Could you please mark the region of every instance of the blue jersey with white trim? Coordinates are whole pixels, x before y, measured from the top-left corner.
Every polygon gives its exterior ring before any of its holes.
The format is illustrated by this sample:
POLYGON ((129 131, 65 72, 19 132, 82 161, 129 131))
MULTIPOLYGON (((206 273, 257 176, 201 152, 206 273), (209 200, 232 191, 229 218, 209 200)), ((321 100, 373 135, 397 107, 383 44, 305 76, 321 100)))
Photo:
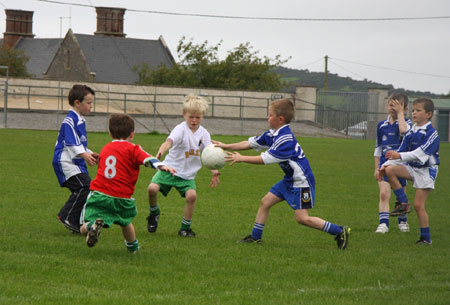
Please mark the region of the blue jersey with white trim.
POLYGON ((426 161, 420 160, 416 160, 407 162, 410 166, 417 167, 424 167, 438 165, 440 164, 439 155, 438 151, 439 151, 440 140, 439 139, 438 133, 432 126, 431 122, 421 126, 414 125, 406 134, 398 150, 399 153, 404 152, 410 152, 420 148, 428 157, 426 161))
POLYGON ((270 130, 257 137, 252 137, 248 139, 251 147, 258 150, 263 149, 268 149, 264 152, 260 154, 265 164, 278 163, 285 174, 283 179, 288 183, 294 187, 315 187, 315 180, 309 162, 291 130, 290 129, 289 125, 285 125, 277 130, 270 130))
MULTIPOLYGON (((387 118, 387 119, 378 123, 377 128, 377 135, 375 152, 375 156, 380 157, 379 167, 387 161, 385 155, 387 151, 392 150, 397 150, 400 146, 404 136, 400 133, 399 128, 398 121, 396 121, 391 125, 389 121, 390 117, 387 118)), ((411 127, 412 123, 410 119, 405 119, 407 126, 407 132, 411 127)))
POLYGON ((71 109, 63 121, 60 128, 54 152, 52 164, 56 175, 61 186, 62 186, 64 182, 74 175, 81 173, 88 173, 87 167, 84 159, 77 156, 78 154, 89 151, 87 147, 87 141, 86 126, 84 118, 71 109))

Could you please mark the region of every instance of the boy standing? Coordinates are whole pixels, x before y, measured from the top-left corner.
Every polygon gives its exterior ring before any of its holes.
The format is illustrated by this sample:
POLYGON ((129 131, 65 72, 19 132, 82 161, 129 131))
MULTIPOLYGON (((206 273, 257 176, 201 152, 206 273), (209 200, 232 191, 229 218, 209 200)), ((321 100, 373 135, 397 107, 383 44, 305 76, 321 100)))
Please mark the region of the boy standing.
POLYGON ((317 217, 309 216, 308 210, 314 207, 315 191, 315 180, 309 162, 291 130, 289 124, 294 117, 295 111, 293 103, 287 99, 273 101, 269 107, 268 123, 271 129, 257 137, 252 137, 245 141, 229 144, 214 141, 215 145, 230 150, 247 150, 251 148, 258 150, 268 149, 259 156, 243 156, 236 152, 229 152, 227 158, 231 163, 244 162, 254 164, 269 164, 278 163, 285 174, 284 178, 272 187, 268 193, 262 199, 256 217, 252 233, 240 241, 244 243, 260 243, 263 232, 270 208, 284 199, 294 211, 295 217, 298 223, 334 235, 339 249, 345 249, 348 244, 348 240, 351 229, 346 226, 339 226, 317 217))
MULTIPOLYGON (((153 178, 148 188, 150 210, 150 214, 147 218, 148 223, 147 226, 148 232, 152 233, 156 232, 160 215, 160 211, 157 201, 157 195, 160 191, 165 197, 174 186, 181 196, 185 197, 186 203, 184 214, 178 234, 183 237, 195 237, 195 233, 191 228, 193 214, 196 203, 196 187, 195 178, 197 173, 201 167, 200 155, 202 150, 211 143, 211 138, 209 132, 203 127, 200 124, 207 110, 208 106, 207 102, 199 96, 188 96, 183 105, 182 113, 185 121, 177 125, 172 131, 165 142, 161 145, 156 156, 159 160, 169 149, 168 155, 164 159, 163 163, 174 168, 177 171, 174 177, 165 172, 157 172, 153 178)), ((215 170, 211 170, 212 176, 210 187, 216 187, 219 182, 219 171, 215 170)))
MULTIPOLYGON (((381 177, 379 173, 379 169, 387 160, 385 155, 387 151, 398 149, 404 135, 411 128, 411 121, 405 118, 404 113, 408 108, 408 98, 405 94, 399 93, 394 93, 389 97, 388 104, 388 109, 389 115, 387 119, 378 123, 377 128, 377 139, 374 153, 375 161, 375 168, 374 177, 378 180, 379 192, 379 224, 375 232, 383 234, 389 232, 389 202, 391 195, 391 187, 386 177, 381 177)), ((398 227, 401 232, 409 232, 409 225, 407 222, 407 213, 398 217, 398 227)), ((405 179, 400 179, 401 186, 406 190, 407 183, 405 179)))
POLYGON ((391 150, 386 153, 386 158, 390 159, 380 168, 380 173, 386 175, 397 199, 400 204, 391 211, 390 216, 396 216, 403 215, 410 212, 410 205, 407 197, 398 179, 402 178, 413 181, 413 186, 416 190, 414 201, 414 206, 419 220, 420 228, 420 237, 416 244, 423 245, 432 245, 429 224, 428 215, 425 209, 425 203, 428 196, 434 186, 437 175, 439 162, 439 137, 437 131, 432 127, 431 120, 434 110, 434 105, 431 99, 425 98, 418 98, 413 103, 412 118, 415 123, 412 127, 406 134, 398 150, 397 151, 391 150))
POLYGON ((131 143, 134 136, 134 120, 126 114, 111 115, 109 122, 109 130, 113 141, 108 144, 101 150, 96 178, 91 183, 91 192, 83 210, 84 223, 81 228, 81 233, 87 235, 86 242, 89 247, 95 246, 102 228, 107 228, 116 223, 121 226, 126 246, 129 252, 133 253, 139 250, 138 240, 136 238, 134 227, 131 221, 137 214, 135 199, 131 198, 138 178, 140 165, 150 166, 174 175, 175 171, 147 153, 140 146, 131 143))
POLYGON ((87 144, 86 124, 84 116, 89 114, 93 105, 95 92, 89 87, 84 85, 74 85, 69 92, 68 98, 71 109, 63 121, 60 128, 54 152, 52 164, 60 185, 69 189, 72 193, 67 201, 58 214, 58 218, 67 228, 73 232, 80 233, 80 214, 89 192, 89 188, 91 180, 88 173, 86 163, 92 166, 97 164, 98 154, 88 149, 87 144))

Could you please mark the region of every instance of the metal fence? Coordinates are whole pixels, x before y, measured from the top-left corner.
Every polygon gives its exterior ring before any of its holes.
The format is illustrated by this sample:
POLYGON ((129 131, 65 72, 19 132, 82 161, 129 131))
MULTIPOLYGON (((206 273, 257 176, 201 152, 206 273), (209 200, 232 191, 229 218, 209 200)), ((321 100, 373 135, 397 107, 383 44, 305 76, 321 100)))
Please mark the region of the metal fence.
MULTIPOLYGON (((378 99, 378 94, 364 93, 350 93, 317 91, 317 101, 308 101, 296 98, 294 94, 280 94, 265 98, 245 95, 245 91, 239 95, 214 95, 202 94, 210 106, 205 118, 216 119, 229 119, 234 120, 231 124, 237 134, 244 134, 244 130, 249 123, 259 120, 265 122, 270 104, 273 99, 282 97, 291 99, 296 106, 296 122, 307 122, 310 128, 326 129, 333 133, 358 138, 367 138, 367 123, 371 114, 377 114, 375 105, 378 99)), ((170 93, 161 89, 159 93, 157 88, 152 88, 153 92, 148 92, 142 86, 142 93, 121 92, 106 90, 96 90, 93 110, 93 114, 104 114, 106 118, 111 113, 130 113, 136 118, 146 118, 138 121, 148 131, 158 130, 158 126, 164 125, 163 129, 169 131, 173 124, 165 122, 172 117, 179 117, 182 111, 182 104, 186 95, 192 90, 186 89, 185 93, 170 93)), ((50 112, 57 115, 70 109, 67 99, 70 88, 60 86, 54 87, 48 87, 16 84, 7 86, 4 82, 0 87, 0 92, 3 96, 4 122, 5 127, 8 127, 8 111, 50 112)), ((60 123, 57 116, 55 123, 56 130, 60 123)), ((107 120, 104 121, 103 130, 107 130, 107 120)))

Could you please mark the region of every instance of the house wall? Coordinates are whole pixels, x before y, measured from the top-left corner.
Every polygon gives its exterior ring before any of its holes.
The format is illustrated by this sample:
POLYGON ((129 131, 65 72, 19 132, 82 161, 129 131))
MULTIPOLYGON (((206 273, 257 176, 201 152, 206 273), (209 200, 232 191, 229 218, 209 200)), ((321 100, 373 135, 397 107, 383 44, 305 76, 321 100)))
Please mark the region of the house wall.
POLYGON ((94 78, 90 73, 91 72, 81 49, 76 41, 76 36, 69 30, 59 48, 47 71, 44 75, 44 79, 59 79, 67 81, 79 81, 88 82, 94 78))

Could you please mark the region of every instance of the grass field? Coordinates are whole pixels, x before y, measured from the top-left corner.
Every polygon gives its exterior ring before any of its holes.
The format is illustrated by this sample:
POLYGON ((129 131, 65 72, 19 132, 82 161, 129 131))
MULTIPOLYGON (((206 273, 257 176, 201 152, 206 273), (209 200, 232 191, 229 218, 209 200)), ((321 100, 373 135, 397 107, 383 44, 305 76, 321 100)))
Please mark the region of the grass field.
MULTIPOLYGON (((277 165, 263 166, 240 164, 222 169, 221 183, 217 189, 208 189, 210 173, 203 168, 197 176, 198 202, 193 221, 193 228, 197 235, 193 240, 177 237, 185 202, 173 190, 167 198, 160 198, 161 216, 158 232, 151 235, 146 231, 146 217, 148 213, 146 189, 154 171, 143 167, 135 192, 139 213, 134 222, 142 250, 136 255, 127 254, 119 227, 104 230, 96 247, 88 248, 83 237, 72 234, 56 221, 56 215, 69 195, 68 190, 59 187, 51 165, 52 153, 58 132, 0 129, 0 304, 265 304, 450 304, 450 233, 449 229, 450 201, 450 143, 440 143, 441 164, 435 190, 427 202, 433 246, 414 246, 419 236, 418 222, 414 211, 409 218, 411 233, 398 232, 395 219, 391 219, 391 233, 377 236, 374 231, 378 223, 378 187, 373 178, 373 141, 313 138, 299 139, 315 173, 317 184, 316 206, 310 213, 335 223, 350 225, 353 233, 346 251, 338 250, 332 236, 297 224, 292 211, 284 202, 272 209, 263 237, 264 243, 259 245, 236 244, 238 240, 250 233, 261 197, 283 176, 277 165)), ((155 153, 166 136, 138 134, 134 140, 149 152, 155 153)), ((98 152, 110 139, 106 133, 89 133, 89 147, 98 152)), ((244 137, 218 136, 212 137, 224 142, 239 141, 244 137)), ((409 187, 408 196, 413 198, 413 188, 409 187)), ((95 168, 91 168, 91 177, 95 177, 95 168)))

